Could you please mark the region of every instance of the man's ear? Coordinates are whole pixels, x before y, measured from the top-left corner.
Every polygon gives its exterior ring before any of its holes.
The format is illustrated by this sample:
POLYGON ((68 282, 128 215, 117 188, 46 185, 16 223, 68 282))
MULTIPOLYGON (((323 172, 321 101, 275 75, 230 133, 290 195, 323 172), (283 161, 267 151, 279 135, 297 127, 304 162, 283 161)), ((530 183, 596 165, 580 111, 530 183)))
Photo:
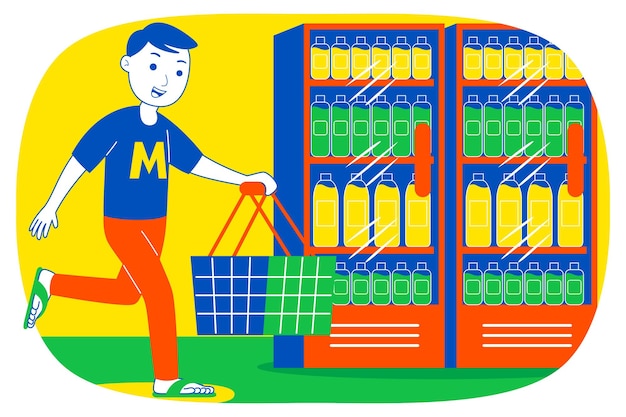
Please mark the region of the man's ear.
POLYGON ((122 57, 120 61, 120 65, 123 70, 127 72, 129 71, 130 63, 130 57, 125 55, 125 56, 122 57))

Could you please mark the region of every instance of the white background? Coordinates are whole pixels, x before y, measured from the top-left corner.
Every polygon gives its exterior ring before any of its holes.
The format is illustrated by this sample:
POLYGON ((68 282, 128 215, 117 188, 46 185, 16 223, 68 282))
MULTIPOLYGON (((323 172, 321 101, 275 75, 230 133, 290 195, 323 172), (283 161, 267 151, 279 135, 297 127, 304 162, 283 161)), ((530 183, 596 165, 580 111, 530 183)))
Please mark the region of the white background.
MULTIPOLYGON (((621 2, 613 0, 577 1, 543 0, 506 1, 476 0, 402 1, 386 0, 336 1, 316 0, 310 5, 294 5, 277 1, 231 1, 225 6, 210 5, 205 1, 163 1, 111 0, 96 2, 30 0, 21 2, 6 0, 0 6, 0 119, 1 162, 0 197, 2 202, 0 283, 0 414, 7 416, 38 415, 92 416, 117 415, 231 415, 253 414, 268 415, 319 414, 342 415, 419 414, 428 416, 467 415, 575 415, 626 416, 625 348, 626 288, 621 256, 625 253, 624 206, 625 153, 622 105, 626 107, 623 71, 626 40, 621 2), (140 398, 108 391, 86 382, 67 371, 48 351, 37 332, 21 329, 26 302, 18 268, 15 232, 15 187, 19 147, 28 107, 40 80, 55 58, 71 44, 97 31, 136 20, 182 15, 215 13, 395 13, 443 15, 474 18, 517 26, 544 37, 569 53, 581 69, 589 85, 602 121, 608 149, 611 186, 611 225, 609 261, 603 293, 595 319, 584 342, 572 359, 554 374, 539 382, 515 391, 484 398, 434 403, 363 405, 256 405, 187 403, 140 398)), ((107 87, 95 85, 93 93, 97 100, 98 89, 107 87)), ((273 390, 272 386, 259 386, 259 390, 273 390)), ((53 136, 40 140, 55 140, 53 136)))

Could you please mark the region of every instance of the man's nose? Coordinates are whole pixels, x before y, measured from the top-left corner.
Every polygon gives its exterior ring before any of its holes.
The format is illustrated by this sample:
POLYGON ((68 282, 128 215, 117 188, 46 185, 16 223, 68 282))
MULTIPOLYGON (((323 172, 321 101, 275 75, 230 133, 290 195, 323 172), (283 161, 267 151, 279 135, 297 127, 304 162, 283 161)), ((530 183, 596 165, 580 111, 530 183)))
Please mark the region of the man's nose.
POLYGON ((168 84, 168 78, 167 74, 162 75, 164 76, 164 81, 163 79, 164 83, 163 81, 162 86, 167 86, 168 84))

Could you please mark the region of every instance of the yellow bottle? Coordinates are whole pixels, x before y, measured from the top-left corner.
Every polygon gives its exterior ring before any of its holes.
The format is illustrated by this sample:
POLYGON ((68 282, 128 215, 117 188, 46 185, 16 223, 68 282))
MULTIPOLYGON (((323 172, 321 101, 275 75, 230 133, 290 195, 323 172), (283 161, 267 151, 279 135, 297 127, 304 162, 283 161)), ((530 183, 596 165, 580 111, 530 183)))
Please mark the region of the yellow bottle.
POLYGON ((398 36, 396 42, 392 47, 392 78, 404 80, 411 78, 411 47, 407 42, 405 36, 398 36))
POLYGON ((578 68, 574 63, 569 56, 566 55, 565 73, 565 77, 570 80, 578 80, 582 79, 582 74, 578 68))
POLYGON ((413 44, 411 52, 412 54, 412 78, 418 80, 423 80, 430 79, 432 75, 432 49, 425 36, 418 36, 415 44, 413 44))
POLYGON ((544 54, 543 47, 539 41, 539 37, 535 36, 531 36, 528 43, 524 47, 524 64, 525 62, 524 77, 527 79, 539 79, 543 78, 543 70, 544 60, 543 56, 544 54))
POLYGON ((330 47, 325 41, 325 37, 321 36, 315 37, 315 42, 311 47, 311 78, 318 80, 325 80, 330 78, 330 47))
POLYGON ((491 245, 492 218, 491 211, 491 191, 488 184, 484 179, 484 173, 474 173, 473 178, 467 187, 465 199, 465 236, 466 246, 471 247, 487 247, 491 245))
POLYGON ((519 37, 515 36, 511 36, 504 48, 503 58, 504 64, 504 76, 506 79, 517 80, 522 78, 523 72, 522 68, 523 66, 523 47, 519 42, 519 37))
POLYGON ((468 41, 463 48, 463 74, 465 79, 472 80, 477 80, 482 78, 483 74, 483 48, 478 42, 478 36, 469 36, 468 41))
POLYGON ((565 173, 565 179, 559 188, 558 195, 558 245, 562 247, 579 247, 583 246, 584 220, 583 212, 584 212, 583 194, 577 197, 575 197, 569 194, 568 187, 567 173, 565 173))
POLYGON ((522 241, 522 196, 520 188, 512 173, 505 173, 502 181, 499 185, 496 194, 496 238, 497 246, 502 247, 514 247, 522 241))
POLYGON ((415 190, 415 175, 413 172, 412 178, 405 191, 405 214, 406 218, 405 225, 405 246, 410 247, 428 247, 431 243, 431 194, 424 197, 419 196, 415 190))
POLYGON ((386 42, 386 36, 378 36, 375 43, 372 48, 372 77, 378 79, 389 79, 391 76, 391 47, 386 42))
POLYGON ((527 242, 528 246, 535 247, 547 247, 552 246, 553 238, 553 198, 552 191, 549 184, 545 179, 545 174, 541 173, 536 173, 529 187, 527 195, 527 213, 529 221, 527 227, 528 238, 527 242))
POLYGON ((376 220, 375 225, 375 237, 374 242, 376 246, 380 247, 384 246, 393 247, 399 246, 400 238, 400 196, 398 188, 393 179, 393 174, 389 173, 383 173, 381 180, 376 186, 374 199, 375 215, 376 220))
POLYGON ((351 173, 351 179, 345 189, 343 201, 343 211, 344 215, 343 222, 343 238, 344 246, 349 247, 359 247, 367 245, 370 235, 368 225, 370 221, 370 201, 369 192, 366 185, 358 173, 351 173))
POLYGON ((498 80, 502 78, 503 74, 503 47, 498 41, 498 36, 490 36, 484 50, 484 75, 487 80, 498 80))
POLYGON ((338 247, 338 241, 339 231, 338 222, 338 211, 339 201, 338 192, 336 186, 332 180, 332 175, 329 173, 320 173, 320 179, 315 186, 313 193, 313 245, 317 247, 338 247))
POLYGON ((555 80, 562 79, 564 75, 564 55, 562 51, 554 45, 550 43, 548 43, 545 48, 545 76, 547 79, 551 79, 555 80))
POLYGON ((337 36, 336 41, 331 48, 331 78, 338 80, 347 80, 350 76, 350 47, 346 42, 346 38, 343 36, 337 36))
POLYGON ((370 78, 371 71, 370 66, 370 58, 371 54, 370 47, 366 42, 366 36, 357 36, 355 44, 352 45, 351 52, 351 71, 353 79, 366 79, 370 78))

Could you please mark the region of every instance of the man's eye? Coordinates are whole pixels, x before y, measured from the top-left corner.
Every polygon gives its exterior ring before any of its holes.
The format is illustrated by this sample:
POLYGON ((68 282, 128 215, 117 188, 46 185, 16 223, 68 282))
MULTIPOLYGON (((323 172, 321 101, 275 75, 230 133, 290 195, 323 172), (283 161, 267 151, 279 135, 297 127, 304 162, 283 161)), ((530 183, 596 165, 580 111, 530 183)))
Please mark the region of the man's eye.
POLYGON ((180 77, 181 76, 183 75, 183 71, 179 70, 176 72, 176 75, 180 77))
POLYGON ((151 64, 150 65, 150 69, 154 71, 155 69, 156 71, 157 65, 153 63, 151 64))

